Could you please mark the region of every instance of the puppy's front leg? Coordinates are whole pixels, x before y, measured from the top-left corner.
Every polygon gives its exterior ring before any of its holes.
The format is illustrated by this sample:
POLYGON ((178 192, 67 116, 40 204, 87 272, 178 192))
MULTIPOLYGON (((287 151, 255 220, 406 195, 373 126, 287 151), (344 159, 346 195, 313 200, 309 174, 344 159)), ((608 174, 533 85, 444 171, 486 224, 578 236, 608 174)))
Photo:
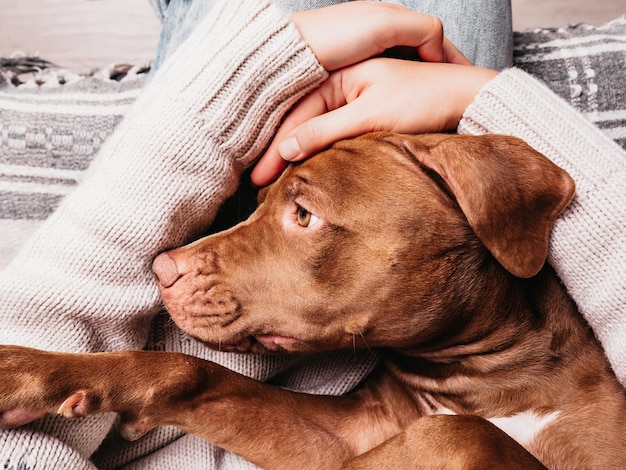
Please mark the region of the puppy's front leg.
POLYGON ((289 391, 245 377, 213 363, 181 355, 185 362, 183 367, 192 369, 178 377, 179 384, 168 388, 157 386, 156 398, 150 406, 144 406, 138 413, 128 412, 123 414, 122 433, 132 439, 156 425, 172 425, 233 452, 265 469, 285 469, 304 468, 329 470, 340 468, 344 462, 378 445, 399 432, 417 417, 416 407, 402 385, 382 370, 377 371, 358 391, 342 397, 313 395, 289 391))
POLYGON ((193 359, 179 354, 132 351, 86 354, 58 353, 17 346, 0 346, 0 402, 0 427, 5 428, 17 427, 50 413, 56 413, 71 418, 102 412, 116 411, 129 416, 140 413, 165 397, 183 393, 187 386, 199 382, 198 376, 188 373, 198 369, 193 367, 193 359))
POLYGON ((88 354, 54 353, 19 347, 0 346, 0 375, 4 379, 0 384, 0 426, 15 427, 48 413, 58 413, 72 418, 94 413, 113 411, 122 414, 122 434, 134 440, 158 425, 172 425, 208 440, 265 468, 297 468, 306 463, 307 468, 338 468, 346 460, 373 447, 399 431, 405 425, 388 421, 389 411, 379 397, 396 395, 384 392, 386 387, 391 389, 395 386, 380 379, 374 391, 367 387, 347 397, 327 397, 294 393, 244 377, 214 363, 181 354, 141 351, 88 354))

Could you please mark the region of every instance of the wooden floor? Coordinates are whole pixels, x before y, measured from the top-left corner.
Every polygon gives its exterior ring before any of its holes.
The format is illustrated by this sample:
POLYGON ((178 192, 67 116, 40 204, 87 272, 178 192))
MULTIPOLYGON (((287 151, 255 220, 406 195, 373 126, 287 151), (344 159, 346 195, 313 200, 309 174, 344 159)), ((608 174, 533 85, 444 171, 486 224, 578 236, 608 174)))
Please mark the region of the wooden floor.
MULTIPOLYGON (((146 62, 153 56, 156 46, 160 25, 147 0, 0 0, 0 55, 9 56, 17 51, 27 54, 37 54, 60 65, 76 70, 82 70, 105 66, 114 61, 134 59, 146 62)), ((582 22, 598 25, 626 13, 626 3, 622 0, 513 0, 514 29, 519 30, 541 26, 560 26, 582 22)))

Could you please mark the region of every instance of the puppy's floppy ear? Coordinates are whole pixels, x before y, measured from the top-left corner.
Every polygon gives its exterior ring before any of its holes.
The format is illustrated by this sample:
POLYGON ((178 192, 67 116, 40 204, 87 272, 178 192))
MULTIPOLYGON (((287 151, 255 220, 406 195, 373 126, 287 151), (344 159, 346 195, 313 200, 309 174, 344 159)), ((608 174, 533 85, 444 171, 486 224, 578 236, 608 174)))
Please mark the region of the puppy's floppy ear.
POLYGON ((426 136, 397 136, 404 141, 395 143, 408 150, 419 163, 439 174, 451 190, 474 232, 503 267, 516 276, 525 278, 534 276, 542 267, 547 257, 550 231, 556 219, 574 197, 575 185, 571 177, 563 170, 521 140, 510 136, 492 135, 474 136, 445 134, 426 136))

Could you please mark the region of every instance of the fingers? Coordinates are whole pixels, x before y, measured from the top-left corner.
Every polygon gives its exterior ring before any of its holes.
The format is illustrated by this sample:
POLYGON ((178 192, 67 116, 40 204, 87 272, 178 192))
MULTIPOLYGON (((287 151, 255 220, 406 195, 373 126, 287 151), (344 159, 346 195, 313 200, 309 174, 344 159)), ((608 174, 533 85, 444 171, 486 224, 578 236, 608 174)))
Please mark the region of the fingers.
MULTIPOLYGON (((471 65, 465 56, 444 36, 443 25, 438 18, 417 12, 399 5, 369 2, 349 2, 315 10, 294 13, 291 19, 326 70, 332 71, 344 68, 381 54, 387 50, 399 46, 414 48, 422 60, 429 62, 448 62, 461 65, 471 65)), ((301 160, 343 138, 348 138, 374 129, 366 116, 371 116, 372 112, 360 114, 359 108, 367 107, 355 99, 360 93, 358 87, 350 91, 352 96, 344 96, 345 92, 341 83, 341 71, 334 74, 318 89, 297 105, 284 122, 267 150, 251 172, 251 182, 259 187, 268 184, 280 174, 286 165, 285 160, 294 161, 301 160)))
POLYGON ((260 187, 269 183, 284 169, 287 162, 294 162, 302 160, 328 147, 339 140, 350 138, 375 130, 360 110, 361 106, 359 102, 353 102, 332 111, 310 118, 303 124, 290 131, 282 139, 278 134, 272 145, 255 167, 251 175, 252 183, 260 187))
MULTIPOLYGON (((301 160, 323 149, 338 140, 354 136, 364 132, 357 116, 355 118, 355 106, 349 106, 343 92, 342 79, 345 70, 334 72, 321 86, 298 103, 283 122, 265 153, 257 163, 251 174, 251 180, 254 185, 263 186, 270 183, 286 167, 286 161, 296 161, 301 160)), ((358 95, 358 90, 352 90, 352 97, 358 95)))
POLYGON ((282 159, 276 150, 270 151, 269 149, 261 158, 254 167, 250 175, 250 180, 253 185, 260 188, 271 183, 280 175, 287 165, 286 161, 282 159))
POLYGON ((353 102, 342 107, 321 115, 312 118, 292 131, 278 146, 279 155, 285 160, 292 162, 299 161, 320 151, 339 140, 353 137, 371 131, 367 122, 358 110, 360 107, 358 102, 353 102))
POLYGON ((387 49, 397 46, 406 46, 415 47, 423 60, 432 62, 459 61, 454 63, 468 64, 462 54, 445 38, 442 23, 438 18, 426 14, 415 12, 403 6, 382 3, 366 2, 348 2, 316 10, 294 13, 291 18, 300 31, 304 39, 308 43, 322 65, 329 71, 335 70, 381 54, 387 49))
POLYGON ((357 118, 359 114, 358 109, 358 103, 352 103, 332 111, 310 118, 303 124, 286 134, 284 138, 277 135, 271 146, 259 161, 251 173, 252 183, 258 186, 263 186, 273 181, 282 171, 288 162, 294 162, 302 160, 326 148, 336 141, 357 136, 372 130, 367 128, 367 124, 357 118))
POLYGON ((263 186, 268 184, 284 170, 287 161, 281 156, 279 146, 285 154, 292 153, 293 142, 284 143, 295 128, 313 118, 324 114, 330 109, 338 108, 346 103, 341 93, 341 87, 336 73, 330 76, 320 87, 304 98, 298 103, 284 120, 266 151, 255 166, 251 174, 251 182, 257 186, 263 186))
POLYGON ((287 143, 294 129, 306 122, 314 118, 347 104, 339 92, 335 92, 332 77, 331 80, 325 83, 314 92, 303 99, 292 111, 282 124, 271 145, 276 152, 280 153, 282 159, 289 155, 293 155, 295 151, 293 144, 287 143))
POLYGON ((298 103, 286 118, 278 130, 267 150, 254 167, 250 176, 252 183, 257 186, 264 186, 270 183, 284 170, 286 163, 279 152, 279 146, 287 137, 292 130, 302 123, 314 117, 322 114, 326 112, 328 108, 323 93, 324 84, 321 87, 307 96, 298 103))

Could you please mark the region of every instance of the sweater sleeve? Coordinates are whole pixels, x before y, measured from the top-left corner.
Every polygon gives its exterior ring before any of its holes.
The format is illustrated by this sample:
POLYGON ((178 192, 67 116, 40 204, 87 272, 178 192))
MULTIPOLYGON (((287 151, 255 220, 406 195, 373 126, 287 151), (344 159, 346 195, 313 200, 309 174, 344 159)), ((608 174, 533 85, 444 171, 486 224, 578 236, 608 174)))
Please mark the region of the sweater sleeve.
POLYGON ((287 18, 269 1, 219 1, 176 53, 165 62, 108 141, 103 146, 80 186, 64 200, 60 207, 27 242, 5 270, 0 288, 0 320, 6 323, 0 331, 0 341, 52 349, 77 350, 105 350, 143 347, 150 319, 161 304, 149 266, 157 252, 186 243, 206 229, 223 201, 235 191, 242 173, 267 146, 284 113, 307 92, 328 76, 287 18), (40 327, 39 316, 46 319, 46 328, 40 327))
POLYGON ((523 139, 569 173, 576 182, 576 197, 556 223, 551 236, 549 260, 603 346, 610 362, 622 384, 626 386, 626 155, 619 146, 536 79, 518 69, 509 69, 488 83, 467 109, 458 129, 459 133, 477 134, 494 133, 513 135, 523 139))
MULTIPOLYGON (((186 243, 206 229, 223 201, 235 191, 242 173, 267 146, 284 113, 307 92, 324 80, 327 74, 286 16, 268 0, 224 0, 217 3, 180 48, 163 64, 109 140, 102 147, 83 182, 26 243, 0 276, 0 342, 56 350, 87 352, 143 348, 147 339, 150 323, 162 305, 150 268, 152 259, 160 251, 186 243)), ((0 464, 5 468, 92 468, 88 460, 108 432, 114 417, 98 415, 74 422, 50 417, 18 430, 0 432, 0 464)))

